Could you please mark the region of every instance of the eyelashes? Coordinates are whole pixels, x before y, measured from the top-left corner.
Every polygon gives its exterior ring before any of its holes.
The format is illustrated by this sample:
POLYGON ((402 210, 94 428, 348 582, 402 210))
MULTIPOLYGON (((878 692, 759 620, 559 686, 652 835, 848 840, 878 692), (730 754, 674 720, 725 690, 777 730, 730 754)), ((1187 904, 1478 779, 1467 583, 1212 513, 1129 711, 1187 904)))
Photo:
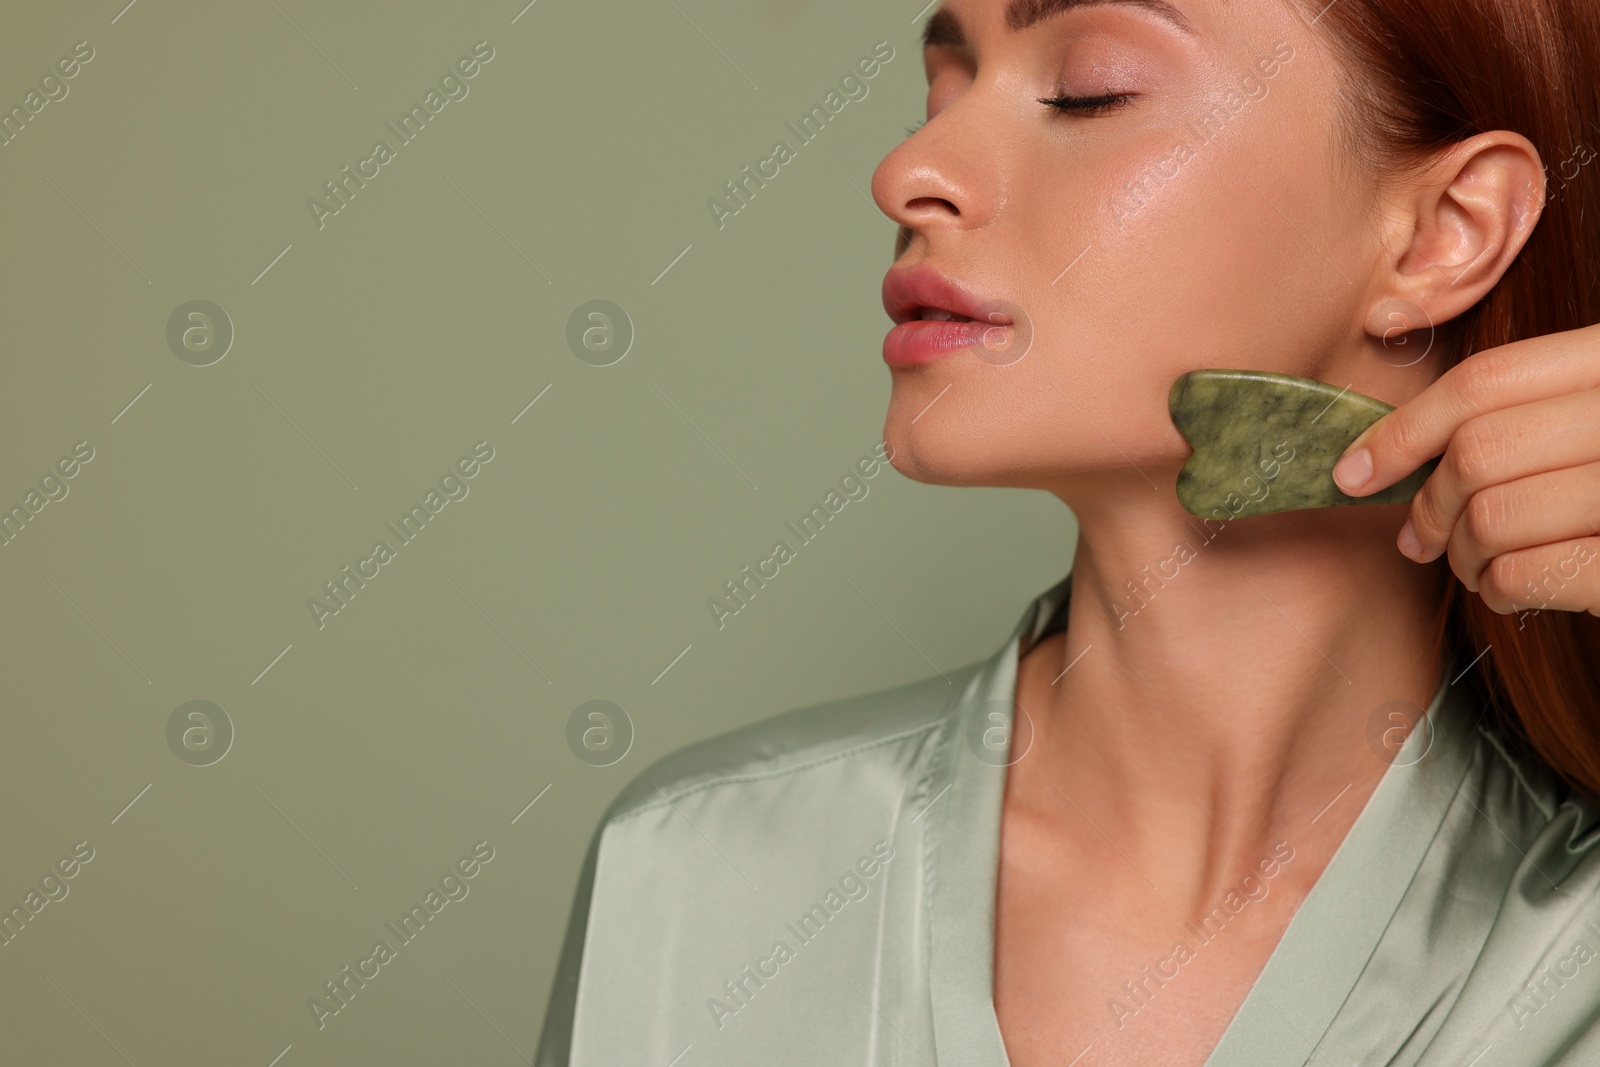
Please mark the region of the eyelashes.
MULTIPOLYGON (((1133 92, 1107 92, 1093 95, 1076 95, 1066 94, 1045 98, 1039 98, 1038 102, 1054 110, 1069 114, 1089 116, 1107 113, 1130 103, 1141 94, 1133 92)), ((905 128, 906 138, 911 137, 927 123, 925 119, 905 128)))
POLYGON ((1126 105, 1139 94, 1128 92, 1108 92, 1089 96, 1060 95, 1048 98, 1040 98, 1038 102, 1061 112, 1080 115, 1091 115, 1104 113, 1126 105))

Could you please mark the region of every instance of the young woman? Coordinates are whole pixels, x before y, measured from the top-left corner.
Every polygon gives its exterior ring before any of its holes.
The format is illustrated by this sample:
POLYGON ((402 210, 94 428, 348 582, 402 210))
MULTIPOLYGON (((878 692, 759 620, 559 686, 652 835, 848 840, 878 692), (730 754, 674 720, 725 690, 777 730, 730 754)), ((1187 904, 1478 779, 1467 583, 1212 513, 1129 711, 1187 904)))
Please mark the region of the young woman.
POLYGON ((927 26, 928 121, 879 164, 872 192, 902 234, 884 286, 892 392, 884 434, 895 468, 922 482, 1044 489, 1070 506, 1081 528, 1069 576, 1028 606, 1007 644, 986 661, 912 685, 790 713, 676 753, 640 774, 603 819, 585 864, 537 1060, 540 1065, 860 1064, 1049 1065, 1575 1065, 1600 1057, 1600 457, 1600 315, 1600 168, 1587 169, 1600 138, 1600 7, 1578 0, 946 0, 927 26), (1366 496, 1443 457, 1415 500, 1201 522, 1177 505, 1174 477, 1191 451, 1167 412, 1172 381, 1197 368, 1249 368, 1309 377, 1399 405, 1352 444, 1336 474, 1346 493, 1366 496))

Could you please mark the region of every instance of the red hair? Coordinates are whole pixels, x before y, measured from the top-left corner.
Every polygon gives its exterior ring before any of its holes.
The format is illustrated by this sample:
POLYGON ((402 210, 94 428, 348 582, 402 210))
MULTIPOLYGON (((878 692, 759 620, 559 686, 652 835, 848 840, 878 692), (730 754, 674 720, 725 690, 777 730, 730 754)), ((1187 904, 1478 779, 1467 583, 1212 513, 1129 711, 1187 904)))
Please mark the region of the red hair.
MULTIPOLYGON (((1478 351, 1545 334, 1580 328, 1600 321, 1600 164, 1592 144, 1600 135, 1600 7, 1591 0, 1333 0, 1302 0, 1302 6, 1343 62, 1348 122, 1346 142, 1354 157, 1377 174, 1401 173, 1439 149, 1479 133, 1502 129, 1522 134, 1536 146, 1546 166, 1547 205, 1526 246, 1491 292, 1449 327, 1442 370, 1478 351)), ((1512 741, 1527 746, 1571 785, 1591 796, 1600 796, 1600 617, 1556 608, 1501 616, 1449 574, 1437 619, 1438 642, 1466 652, 1458 666, 1487 649, 1459 682, 1472 687, 1512 741)))

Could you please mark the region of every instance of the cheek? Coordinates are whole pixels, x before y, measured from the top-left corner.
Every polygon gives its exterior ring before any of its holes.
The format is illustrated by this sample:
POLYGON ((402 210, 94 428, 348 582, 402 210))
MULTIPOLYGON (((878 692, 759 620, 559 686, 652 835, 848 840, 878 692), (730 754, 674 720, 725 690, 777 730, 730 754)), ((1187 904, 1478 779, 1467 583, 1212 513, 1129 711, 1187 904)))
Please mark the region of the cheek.
MULTIPOLYGON (((1090 249, 1078 266, 1051 286, 1054 298, 1043 303, 1059 321, 1057 351, 1069 352, 1082 340, 1117 358, 1096 369, 1130 376, 1129 386, 1166 386, 1178 374, 1197 367, 1246 365, 1299 373, 1349 332, 1366 227, 1360 208, 1334 176, 1332 148, 1322 116, 1303 115, 1289 92, 1280 91, 1249 104, 1221 132, 1183 121, 1145 133, 1080 168, 1070 206, 1055 217, 1053 242, 1090 249)), ((1041 187, 1034 202, 1050 202, 1041 187)))
POLYGON ((1236 347, 1240 340, 1256 335, 1277 313, 1270 279, 1293 267, 1297 255, 1286 256, 1269 208, 1253 191, 1235 162, 1222 151, 1197 151, 1159 185, 1150 179, 1173 155, 1163 156, 1139 169, 1112 200, 1116 214, 1100 213, 1093 246, 1101 257, 1093 283, 1074 287, 1064 298, 1078 316, 1106 327, 1117 323, 1128 350, 1139 349, 1147 363, 1154 354, 1166 353, 1178 359, 1206 359, 1236 347))

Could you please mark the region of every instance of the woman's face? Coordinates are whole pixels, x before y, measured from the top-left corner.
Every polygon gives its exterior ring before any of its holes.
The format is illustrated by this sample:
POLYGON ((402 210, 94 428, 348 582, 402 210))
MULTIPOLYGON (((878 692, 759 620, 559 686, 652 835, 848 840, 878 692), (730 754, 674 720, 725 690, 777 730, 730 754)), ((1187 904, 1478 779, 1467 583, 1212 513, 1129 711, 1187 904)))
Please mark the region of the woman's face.
POLYGON ((1373 187, 1354 177, 1337 138, 1336 62, 1309 17, 1285 0, 947 0, 929 24, 927 122, 881 161, 872 181, 876 203, 902 227, 895 262, 885 278, 885 304, 896 321, 918 318, 919 303, 988 319, 998 327, 932 322, 897 326, 884 341, 894 383, 884 431, 898 470, 925 482, 1043 487, 1073 502, 1098 472, 1169 477, 1191 451, 1167 414, 1167 392, 1178 375, 1196 368, 1252 368, 1312 377, 1383 397, 1399 372, 1377 356, 1364 329, 1378 244, 1373 187))

